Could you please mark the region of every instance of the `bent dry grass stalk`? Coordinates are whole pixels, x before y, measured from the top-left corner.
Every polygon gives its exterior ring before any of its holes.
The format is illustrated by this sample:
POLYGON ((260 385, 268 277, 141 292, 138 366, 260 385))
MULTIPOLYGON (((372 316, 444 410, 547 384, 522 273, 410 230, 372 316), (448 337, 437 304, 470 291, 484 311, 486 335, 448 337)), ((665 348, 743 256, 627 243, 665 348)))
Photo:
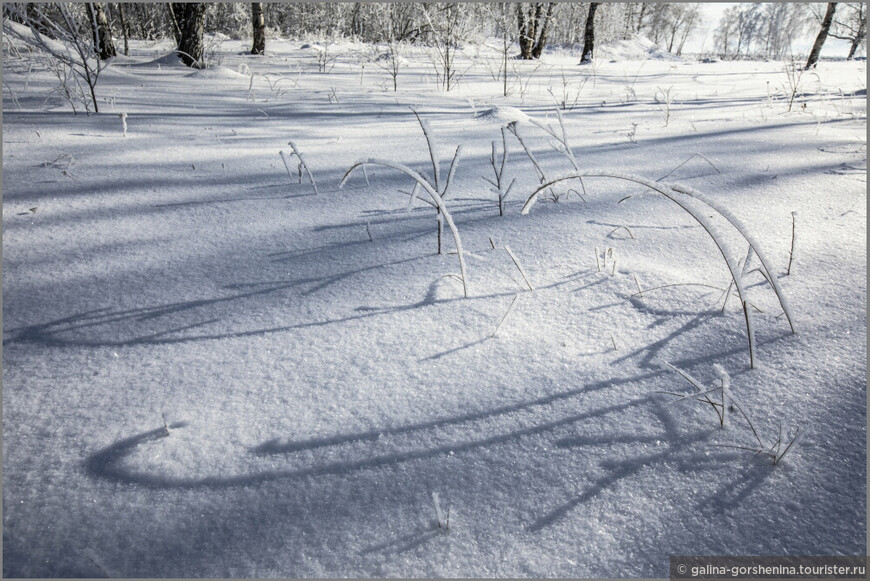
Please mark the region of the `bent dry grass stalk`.
POLYGON ((517 300, 519 296, 518 294, 514 295, 514 296, 505 313, 500 320, 498 324, 492 334, 490 338, 495 338, 504 323, 512 311, 517 300))
POLYGON ((735 262, 728 249, 723 238, 719 235, 707 216, 707 212, 693 207, 682 196, 696 201, 715 211, 726 221, 746 240, 761 263, 771 286, 789 323, 792 333, 795 333, 795 327, 787 302, 780 286, 758 244, 739 220, 725 208, 693 189, 679 184, 663 184, 636 176, 607 171, 586 171, 567 175, 541 184, 528 198, 520 213, 526 215, 534 205, 540 193, 556 184, 567 180, 589 178, 608 178, 636 183, 662 195, 689 214, 705 231, 715 243, 727 266, 744 310, 750 356, 750 367, 755 368, 755 347, 754 326, 747 305, 746 291, 743 273, 739 272, 740 264, 735 262))
POLYGON ((791 213, 792 217, 792 233, 790 250, 789 255, 789 260, 786 275, 790 276, 791 273, 794 255, 795 242, 796 226, 796 218, 798 212, 794 211, 791 213))
POLYGON ((297 170, 297 177, 298 183, 302 184, 302 170, 304 169, 312 185, 315 194, 318 194, 318 189, 312 173, 304 158, 299 150, 292 141, 287 144, 291 146, 292 152, 289 156, 282 150, 279 153, 289 177, 292 181, 294 176, 289 163, 288 158, 295 156, 299 159, 299 164, 297 170))
MULTIPOLYGON (((468 279, 461 239, 452 217, 448 211, 440 194, 423 176, 414 170, 402 164, 387 160, 373 159, 356 161, 347 171, 340 181, 339 187, 343 187, 354 170, 365 165, 378 165, 399 171, 410 177, 424 190, 428 193, 452 233, 458 256, 463 287, 464 297, 468 298, 468 279)), ((460 152, 461 145, 457 150, 455 161, 460 152)))
POLYGON ((514 263, 524 280, 530 291, 534 291, 535 290, 533 286, 529 280, 529 278, 520 262, 509 246, 505 245, 504 248, 514 263))
MULTIPOLYGON (((442 198, 446 197, 453 180, 458 162, 462 149, 461 144, 457 147, 452 161, 448 171, 447 179, 442 188, 440 167, 440 163, 435 150, 431 129, 429 122, 421 117, 415 109, 411 109, 421 127, 426 140, 432 166, 433 176, 431 183, 435 190, 442 198)), ((442 245, 443 227, 444 221, 440 207, 436 207, 438 255, 443 253, 442 245)))

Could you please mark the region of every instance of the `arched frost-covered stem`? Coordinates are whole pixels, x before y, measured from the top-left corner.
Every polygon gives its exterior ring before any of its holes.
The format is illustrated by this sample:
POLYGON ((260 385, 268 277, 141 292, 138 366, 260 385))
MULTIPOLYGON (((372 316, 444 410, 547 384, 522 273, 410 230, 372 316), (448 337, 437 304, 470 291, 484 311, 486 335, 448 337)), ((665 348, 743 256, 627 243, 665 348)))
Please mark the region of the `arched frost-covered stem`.
POLYGON ((716 211, 736 229, 750 245, 767 273, 767 279, 777 296, 793 334, 796 330, 786 298, 776 277, 770 267, 770 263, 760 249, 754 237, 750 235, 744 224, 728 210, 699 192, 680 184, 670 184, 672 190, 692 197, 700 201, 716 211))
POLYGON ((744 226, 729 212, 700 193, 680 184, 663 184, 633 175, 599 171, 584 171, 561 177, 540 185, 528 198, 522 209, 521 214, 526 215, 535 203, 540 192, 560 182, 574 179, 593 178, 611 178, 636 183, 660 194, 677 205, 691 216, 708 234, 716 245, 728 268, 742 304, 746 323, 751 365, 754 369, 755 357, 755 338, 754 327, 748 306, 742 273, 738 262, 734 260, 705 214, 696 210, 680 199, 680 194, 690 197, 713 209, 738 231, 748 243, 758 257, 766 271, 772 287, 788 320, 793 334, 795 329, 787 302, 777 281, 753 238, 749 236, 744 226))
MULTIPOLYGON (((468 298, 468 280, 463 250, 459 233, 452 218, 443 201, 442 197, 422 175, 405 165, 387 160, 375 159, 366 159, 354 163, 347 171, 340 182, 339 187, 344 185, 354 170, 365 165, 378 165, 397 170, 409 176, 428 193, 443 217, 452 233, 457 251, 463 285, 464 296, 468 298)), ((457 148, 457 158, 461 149, 457 148)))
MULTIPOLYGON (((299 159, 301 167, 305 169, 313 188, 315 194, 318 194, 317 186, 312 173, 302 154, 293 141, 288 142, 293 152, 290 157, 294 155, 299 159)), ((278 154, 280 154, 287 170, 289 175, 291 173, 289 167, 288 163, 283 151, 278 154)), ((301 182, 301 176, 300 178, 300 184, 301 182)))

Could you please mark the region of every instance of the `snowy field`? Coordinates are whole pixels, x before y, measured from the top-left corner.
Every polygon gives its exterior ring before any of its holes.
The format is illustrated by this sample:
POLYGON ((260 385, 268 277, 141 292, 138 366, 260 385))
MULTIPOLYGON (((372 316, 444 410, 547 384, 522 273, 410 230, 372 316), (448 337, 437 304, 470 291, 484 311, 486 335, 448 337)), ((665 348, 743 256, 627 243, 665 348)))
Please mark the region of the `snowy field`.
POLYGON ((559 48, 536 63, 511 62, 510 96, 504 97, 494 48, 469 46, 459 55, 456 89, 442 92, 424 48, 406 56, 396 90, 362 45, 331 45, 332 60, 319 72, 316 46, 274 39, 265 57, 246 56, 247 43, 223 42, 212 56, 221 66, 197 72, 174 63, 168 44, 136 43, 98 78, 99 115, 73 115, 50 72, 10 53, 3 60, 3 566, 4 576, 169 577, 667 577, 669 555, 858 555, 866 552, 866 62, 822 62, 792 90, 783 62, 696 62, 650 53, 641 41, 601 48, 594 66, 578 67, 579 54, 559 48), (564 130, 580 171, 639 175, 694 210, 701 222, 659 192, 610 177, 565 181, 542 193, 526 216, 519 212, 541 181, 515 136, 507 133, 506 181, 516 180, 499 217, 490 147, 511 120, 548 178, 572 173, 571 162, 535 121, 561 133, 554 106, 564 100, 564 130), (407 165, 431 178, 430 152, 412 107, 430 127, 443 183, 457 145, 464 146, 445 202, 461 238, 468 287, 465 299, 454 237, 445 227, 443 255, 437 255, 436 212, 405 174, 375 164, 339 180, 357 159, 374 158, 407 165), (663 184, 690 185, 743 225, 777 277, 797 331, 795 335, 754 254, 744 270, 748 244, 718 213, 663 184), (742 277, 755 340, 755 368, 750 368, 746 319, 726 262, 702 222, 714 232, 742 277), (730 375, 723 429, 718 405, 678 397, 698 392, 665 361, 714 390, 730 375), (299 177, 289 141, 302 153, 318 187, 299 177), (738 447, 757 448, 760 439, 780 461, 738 447))

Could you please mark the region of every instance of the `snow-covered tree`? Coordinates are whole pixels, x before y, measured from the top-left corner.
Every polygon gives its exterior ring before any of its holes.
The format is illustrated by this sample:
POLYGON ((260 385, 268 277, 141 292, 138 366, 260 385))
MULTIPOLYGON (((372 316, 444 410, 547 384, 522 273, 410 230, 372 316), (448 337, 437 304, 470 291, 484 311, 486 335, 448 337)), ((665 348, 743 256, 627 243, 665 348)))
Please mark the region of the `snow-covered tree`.
POLYGON ((837 3, 833 2, 827 4, 826 12, 821 23, 819 32, 814 42, 806 64, 804 69, 809 69, 815 66, 819 58, 821 50, 830 30, 837 7, 837 3))
POLYGON ((866 36, 866 3, 858 2, 860 3, 839 3, 837 11, 829 35, 834 38, 850 42, 850 49, 846 60, 852 60, 861 46, 865 44, 866 36))
POLYGON ((101 3, 85 3, 85 5, 92 31, 96 53, 104 61, 117 55, 108 18, 105 9, 101 3))
POLYGON ((251 51, 252 54, 265 54, 266 37, 265 16, 262 2, 251 2, 251 13, 253 44, 251 51))
POLYGON ((812 13, 807 4, 795 3, 742 3, 726 10, 721 19, 715 33, 715 40, 723 57, 749 57, 782 58, 791 55, 793 43, 805 34, 812 19, 812 13))
POLYGON ((544 3, 517 3, 517 14, 518 34, 521 58, 529 60, 540 58, 546 43, 555 6, 554 2, 544 3))
POLYGON ((172 3, 171 8, 177 30, 178 48, 178 53, 185 65, 196 68, 203 68, 204 47, 203 38, 205 19, 205 15, 208 5, 203 3, 172 3))
POLYGON ((594 18, 599 5, 597 2, 592 2, 589 6, 585 24, 584 43, 581 59, 581 63, 587 63, 592 61, 594 49, 595 31, 594 18))

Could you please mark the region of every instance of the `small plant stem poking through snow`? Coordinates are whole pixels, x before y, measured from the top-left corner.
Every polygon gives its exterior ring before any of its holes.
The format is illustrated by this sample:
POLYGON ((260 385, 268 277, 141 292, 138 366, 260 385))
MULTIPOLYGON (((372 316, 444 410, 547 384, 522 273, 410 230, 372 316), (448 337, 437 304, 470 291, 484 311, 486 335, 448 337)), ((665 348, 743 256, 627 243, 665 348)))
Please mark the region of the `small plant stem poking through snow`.
POLYGON ((785 438, 780 424, 777 438, 770 447, 764 444, 749 415, 739 402, 730 389, 730 377, 721 365, 717 364, 713 365, 715 373, 719 376, 720 385, 711 389, 705 389, 700 381, 669 363, 665 362, 668 367, 680 375, 694 387, 699 393, 684 394, 663 392, 680 397, 678 401, 693 400, 706 403, 712 406, 716 412, 720 422, 720 426, 724 428, 726 423, 725 415, 728 410, 739 412, 746 422, 758 446, 722 444, 714 446, 743 450, 753 452, 757 455, 763 455, 769 457, 774 465, 779 463, 797 440, 800 430, 796 430, 795 434, 783 450, 785 438), (722 394, 719 401, 715 401, 709 396, 718 391, 722 394))
POLYGON ((165 436, 169 436, 171 432, 166 419, 165 414, 161 414, 162 419, 163 423, 163 427, 165 434, 165 436))
POLYGON ((367 234, 370 242, 371 240, 373 243, 373 239, 370 227, 370 223, 368 220, 365 225, 367 234))
POLYGON ((610 336, 613 346, 614 350, 617 350, 618 352, 618 347, 612 334, 610 336))
POLYGON ((530 291, 534 291, 534 287, 530 282, 528 277, 524 269, 515 255, 509 246, 505 245, 504 248, 516 266, 523 278, 530 291))
POLYGON ((432 492, 432 500, 435 508, 436 518, 438 528, 445 532, 445 533, 449 531, 449 508, 445 514, 441 509, 439 495, 437 492, 432 492))
POLYGON ((290 168, 289 164, 286 158, 285 154, 283 150, 282 149, 279 153, 280 157, 281 157, 287 172, 291 180, 293 180, 293 173, 290 168))
POLYGON ((786 276, 790 275, 793 261, 795 244, 796 222, 796 217, 797 213, 795 210, 791 213, 792 217, 792 234, 789 259, 786 276))
POLYGON ((720 427, 724 429, 726 421, 726 413, 729 397, 729 393, 730 377, 723 367, 718 364, 714 364, 713 368, 719 377, 721 384, 721 404, 720 427))
POLYGON ((518 299, 519 295, 515 295, 509 306, 507 310, 501 319, 493 333, 492 332, 491 338, 494 338, 511 312, 517 299, 518 299))
POLYGON ((750 368, 755 368, 755 337, 753 321, 748 308, 748 304, 745 300, 742 302, 746 325, 749 344, 750 364, 750 368))
POLYGON ((596 247, 594 247, 595 256, 597 267, 597 271, 600 272, 601 270, 601 264, 599 258, 599 249, 596 247))
MULTIPOLYGON (((300 151, 294 143, 291 141, 287 143, 292 149, 294 154, 299 160, 301 165, 305 170, 313 187, 314 193, 318 194, 317 186, 312 173, 309 167, 300 151)), ((286 159, 285 164, 286 166, 286 159)), ((282 156, 283 159, 283 153, 282 156)), ((301 184, 301 178, 300 181, 301 184)))
POLYGON ((118 115, 121 120, 123 132, 123 136, 126 137, 127 135, 127 114, 123 112, 118 115))

